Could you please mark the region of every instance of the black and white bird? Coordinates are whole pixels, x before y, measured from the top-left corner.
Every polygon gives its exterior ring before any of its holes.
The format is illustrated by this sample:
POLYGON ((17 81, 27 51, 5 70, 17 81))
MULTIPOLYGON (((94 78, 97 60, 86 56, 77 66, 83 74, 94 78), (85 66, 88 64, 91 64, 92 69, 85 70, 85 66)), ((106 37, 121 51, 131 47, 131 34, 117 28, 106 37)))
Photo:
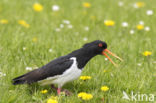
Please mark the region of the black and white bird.
POLYGON ((115 65, 116 65, 107 55, 105 52, 107 52, 113 56, 121 60, 123 60, 117 56, 109 51, 107 48, 107 44, 105 42, 98 40, 95 41, 91 42, 84 45, 83 46, 83 47, 68 54, 69 55, 62 56, 58 58, 39 68, 25 74, 15 78, 12 80, 14 85, 21 84, 31 84, 35 82, 37 82, 41 85, 53 85, 54 87, 54 84, 58 85, 57 92, 59 94, 60 94, 62 86, 68 82, 72 81, 80 77, 81 74, 83 69, 90 59, 96 56, 97 55, 104 55, 115 65))

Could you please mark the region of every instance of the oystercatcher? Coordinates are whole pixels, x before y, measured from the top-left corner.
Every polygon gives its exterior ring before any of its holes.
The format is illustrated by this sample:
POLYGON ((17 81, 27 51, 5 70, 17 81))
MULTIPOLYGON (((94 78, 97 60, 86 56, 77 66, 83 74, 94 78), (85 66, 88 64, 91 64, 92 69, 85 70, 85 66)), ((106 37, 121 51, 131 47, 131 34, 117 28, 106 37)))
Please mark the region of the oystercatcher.
POLYGON ((83 47, 68 54, 69 55, 62 56, 58 58, 39 68, 25 74, 15 78, 12 80, 14 85, 21 84, 33 84, 31 83, 37 82, 42 85, 52 85, 53 88, 55 83, 57 86, 58 84, 57 93, 60 94, 62 86, 66 83, 72 81, 76 79, 80 76, 83 69, 90 59, 97 55, 101 55, 100 54, 104 55, 115 65, 116 65, 107 55, 105 52, 107 52, 113 56, 121 60, 123 60, 122 59, 111 52, 107 49, 107 45, 105 42, 98 40, 91 42, 84 45, 83 46, 83 47))

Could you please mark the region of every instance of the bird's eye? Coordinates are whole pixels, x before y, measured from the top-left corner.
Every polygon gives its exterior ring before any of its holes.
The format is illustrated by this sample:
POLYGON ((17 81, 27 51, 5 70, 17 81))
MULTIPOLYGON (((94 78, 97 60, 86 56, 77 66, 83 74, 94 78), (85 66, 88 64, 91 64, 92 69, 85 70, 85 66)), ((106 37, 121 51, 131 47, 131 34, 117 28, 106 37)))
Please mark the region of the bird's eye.
POLYGON ((102 43, 99 43, 98 46, 101 47, 103 46, 102 43))

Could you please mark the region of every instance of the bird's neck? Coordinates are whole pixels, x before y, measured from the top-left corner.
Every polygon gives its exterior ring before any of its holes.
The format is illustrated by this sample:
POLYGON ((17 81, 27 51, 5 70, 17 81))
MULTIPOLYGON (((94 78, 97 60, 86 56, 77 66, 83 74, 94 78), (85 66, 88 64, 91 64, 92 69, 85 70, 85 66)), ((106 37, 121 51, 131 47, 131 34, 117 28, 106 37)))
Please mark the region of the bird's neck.
POLYGON ((87 50, 83 48, 82 48, 80 49, 79 49, 75 51, 70 54, 72 57, 76 57, 77 62, 78 64, 78 68, 81 69, 87 64, 90 59, 91 61, 91 57, 92 58, 97 55, 93 52, 88 50, 87 50))

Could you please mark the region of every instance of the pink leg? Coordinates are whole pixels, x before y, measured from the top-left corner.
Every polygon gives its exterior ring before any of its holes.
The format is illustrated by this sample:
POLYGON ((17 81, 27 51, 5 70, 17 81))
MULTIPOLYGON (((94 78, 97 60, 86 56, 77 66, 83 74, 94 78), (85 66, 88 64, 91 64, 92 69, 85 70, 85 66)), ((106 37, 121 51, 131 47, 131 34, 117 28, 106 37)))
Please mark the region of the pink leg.
POLYGON ((58 88, 57 90, 57 94, 60 95, 61 92, 61 88, 58 88))

